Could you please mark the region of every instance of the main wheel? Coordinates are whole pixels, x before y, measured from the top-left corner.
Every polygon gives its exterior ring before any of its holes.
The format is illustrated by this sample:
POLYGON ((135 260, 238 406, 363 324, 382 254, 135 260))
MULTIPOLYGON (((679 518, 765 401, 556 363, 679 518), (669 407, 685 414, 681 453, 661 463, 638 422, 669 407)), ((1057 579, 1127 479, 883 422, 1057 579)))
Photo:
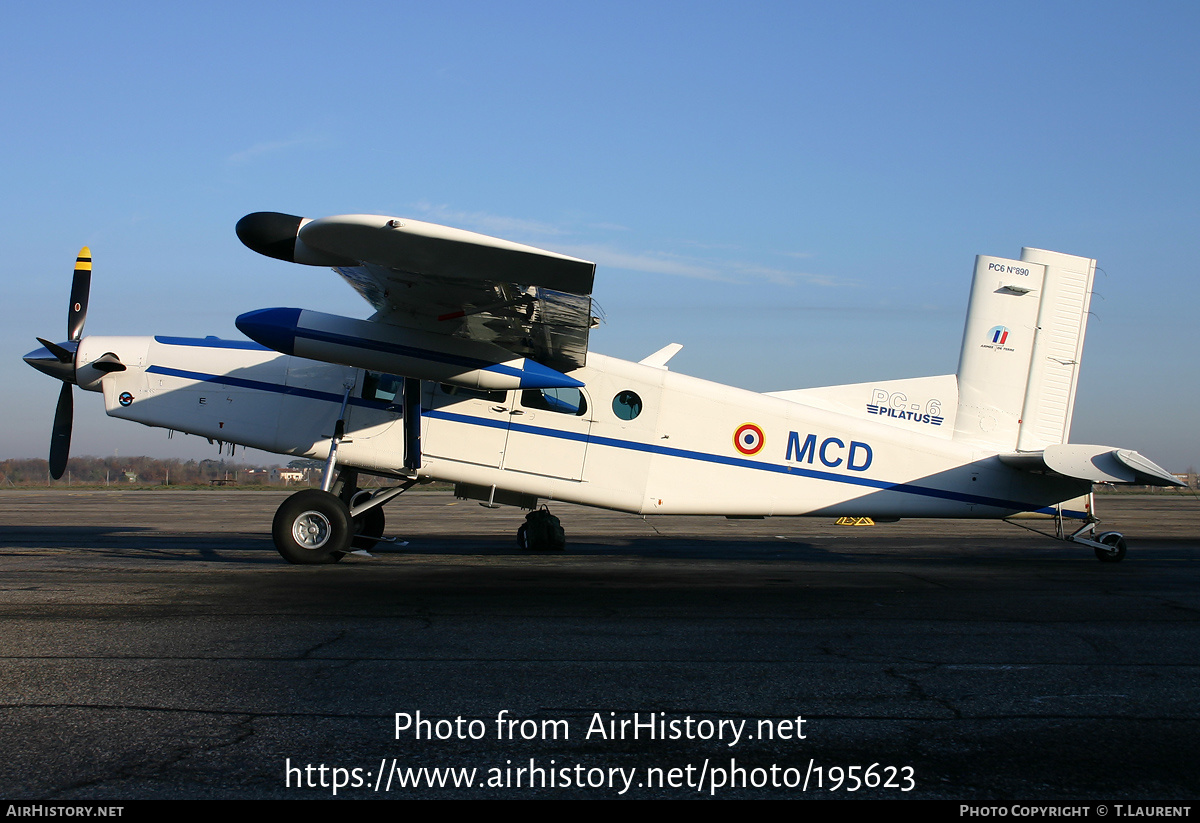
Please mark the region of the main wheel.
POLYGON ((1127 548, 1126 542, 1121 534, 1116 532, 1107 532, 1097 536, 1098 541, 1110 547, 1109 549, 1094 548, 1095 553, 1098 559, 1104 562, 1120 562, 1125 556, 1127 548))
POLYGON ((351 520, 347 505, 333 494, 317 489, 308 489, 293 494, 282 503, 274 517, 272 535, 277 550, 291 564, 324 564, 337 562, 349 548, 352 535, 351 520))
POLYGON ((354 533, 351 545, 354 550, 371 550, 383 535, 385 528, 386 520, 382 506, 376 506, 351 519, 354 533))

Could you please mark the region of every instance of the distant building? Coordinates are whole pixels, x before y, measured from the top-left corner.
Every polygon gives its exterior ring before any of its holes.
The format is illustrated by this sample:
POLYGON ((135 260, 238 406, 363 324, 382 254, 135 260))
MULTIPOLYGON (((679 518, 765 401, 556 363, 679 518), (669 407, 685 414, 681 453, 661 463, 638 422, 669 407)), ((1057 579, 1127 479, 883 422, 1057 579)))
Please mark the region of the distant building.
POLYGON ((303 482, 307 480, 308 474, 307 470, 287 469, 282 469, 276 468, 271 470, 271 478, 272 482, 280 481, 286 484, 290 484, 294 482, 303 482))

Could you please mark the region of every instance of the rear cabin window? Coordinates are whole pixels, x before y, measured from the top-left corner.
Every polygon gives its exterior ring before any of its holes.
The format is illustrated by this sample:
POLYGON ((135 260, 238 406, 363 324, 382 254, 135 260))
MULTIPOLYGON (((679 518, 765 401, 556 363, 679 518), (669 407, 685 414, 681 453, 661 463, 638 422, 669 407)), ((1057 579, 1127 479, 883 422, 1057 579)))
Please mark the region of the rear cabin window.
POLYGON ((626 390, 618 393, 613 399, 612 408, 615 415, 622 420, 632 420, 639 416, 643 407, 642 400, 638 394, 630 390, 626 390))

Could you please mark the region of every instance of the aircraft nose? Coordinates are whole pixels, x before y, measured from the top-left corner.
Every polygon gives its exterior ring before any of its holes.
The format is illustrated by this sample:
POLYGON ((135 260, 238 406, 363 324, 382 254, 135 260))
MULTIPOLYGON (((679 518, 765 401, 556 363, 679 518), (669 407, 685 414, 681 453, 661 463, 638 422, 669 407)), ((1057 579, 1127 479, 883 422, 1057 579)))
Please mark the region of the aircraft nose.
POLYGON ((63 362, 60 356, 51 351, 46 345, 23 356, 23 360, 28 364, 42 373, 68 383, 75 383, 74 362, 63 362))

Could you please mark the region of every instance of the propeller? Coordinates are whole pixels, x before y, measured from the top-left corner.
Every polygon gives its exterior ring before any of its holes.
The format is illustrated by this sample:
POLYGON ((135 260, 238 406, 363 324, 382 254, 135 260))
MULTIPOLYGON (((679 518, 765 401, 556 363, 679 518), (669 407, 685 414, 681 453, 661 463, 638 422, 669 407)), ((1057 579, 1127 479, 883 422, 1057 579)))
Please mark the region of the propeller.
MULTIPOLYGON (((76 384, 76 355, 86 319, 90 287, 92 262, 90 248, 84 247, 80 252, 75 264, 67 322, 68 340, 60 345, 37 337, 43 348, 26 355, 23 359, 32 367, 63 382, 54 416, 49 458, 49 466, 52 477, 58 479, 64 474, 69 454, 73 415, 73 402, 72 385, 76 384)), ((101 371, 119 370, 124 368, 114 356, 101 371)))
POLYGON ((68 341, 78 342, 82 337, 82 332, 86 320, 91 281, 92 263, 90 248, 85 246, 81 249, 76 261, 73 277, 67 324, 68 341))
POLYGON ((65 471, 69 455, 73 416, 73 392, 71 384, 64 382, 60 390, 59 397, 54 417, 49 456, 49 466, 51 474, 54 479, 60 479, 65 471))

